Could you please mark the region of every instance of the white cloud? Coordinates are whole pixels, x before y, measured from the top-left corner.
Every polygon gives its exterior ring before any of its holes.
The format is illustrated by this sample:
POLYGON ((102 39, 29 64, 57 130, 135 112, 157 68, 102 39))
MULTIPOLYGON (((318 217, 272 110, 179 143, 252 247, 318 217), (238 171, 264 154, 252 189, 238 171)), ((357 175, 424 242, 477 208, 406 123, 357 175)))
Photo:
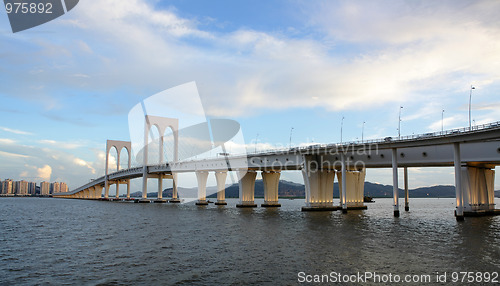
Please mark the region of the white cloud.
POLYGON ((8 152, 0 151, 0 156, 8 157, 13 158, 30 158, 30 156, 25 155, 21 154, 8 152))
POLYGON ((39 178, 46 181, 50 181, 51 176, 52 172, 52 168, 48 165, 44 165, 42 168, 38 168, 37 170, 37 174, 39 178))
POLYGON ((0 138, 0 144, 15 144, 16 142, 16 141, 11 139, 5 138, 0 138))
POLYGON ((0 130, 4 130, 3 131, 19 135, 33 135, 33 133, 20 130, 8 128, 6 127, 1 127, 0 125, 0 130))
POLYGON ((95 162, 88 162, 74 155, 60 150, 48 148, 42 148, 26 145, 21 145, 15 144, 13 145, 6 145, 2 146, 3 149, 0 153, 0 157, 2 157, 3 176, 15 179, 18 177, 29 178, 34 181, 39 182, 44 180, 48 181, 52 178, 56 178, 67 183, 70 189, 75 188, 87 182, 88 179, 104 174, 104 168, 99 169, 101 163, 99 161, 95 162))
POLYGON ((64 142, 53 140, 43 139, 45 140, 39 140, 38 142, 42 144, 47 145, 54 147, 65 149, 74 149, 79 148, 86 145, 81 142, 64 142))
MULTIPOLYGON (((420 105, 418 98, 420 93, 438 89, 455 91, 462 88, 464 80, 474 75, 474 80, 488 85, 500 80, 500 40, 496 35, 500 34, 500 21, 491 13, 499 4, 481 0, 469 5, 448 2, 418 3, 373 1, 369 3, 353 1, 309 3, 306 16, 314 29, 325 32, 326 38, 320 36, 303 38, 289 37, 285 34, 252 30, 248 28, 226 33, 205 32, 197 20, 179 17, 174 10, 157 10, 150 2, 138 0, 105 0, 81 2, 66 20, 57 22, 68 35, 67 44, 74 47, 70 49, 63 45, 40 40, 44 55, 65 68, 55 69, 44 64, 36 69, 44 70, 43 82, 35 75, 28 80, 47 84, 51 81, 64 79, 65 84, 90 87, 99 90, 132 85, 137 88, 156 91, 194 80, 198 83, 208 115, 235 116, 248 115, 270 109, 321 107, 331 111, 372 108, 393 102, 420 105), (78 39, 73 37, 78 29, 78 39)), ((55 104, 47 104, 48 109, 59 107, 55 104)))

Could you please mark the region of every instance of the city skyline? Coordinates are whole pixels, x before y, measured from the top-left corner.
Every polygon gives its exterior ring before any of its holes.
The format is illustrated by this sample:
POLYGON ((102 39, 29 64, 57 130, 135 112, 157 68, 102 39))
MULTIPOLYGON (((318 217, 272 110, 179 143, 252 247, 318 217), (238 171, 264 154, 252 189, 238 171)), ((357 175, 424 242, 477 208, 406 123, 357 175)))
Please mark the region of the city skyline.
MULTIPOLYGON (((12 34, 5 13, 0 16, 1 57, 0 97, 5 104, 1 108, 0 139, 1 177, 18 179, 38 177, 42 180, 67 181, 71 189, 103 175, 106 139, 129 140, 127 114, 134 105, 157 92, 195 80, 207 114, 214 117, 231 118, 240 122, 249 151, 311 142, 320 143, 341 142, 341 122, 343 117, 343 141, 392 137, 438 131, 468 126, 469 95, 472 91, 471 119, 477 124, 497 121, 500 102, 496 96, 500 88, 499 20, 494 12, 500 8, 500 4, 493 1, 394 2, 262 1, 240 1, 236 3, 224 1, 197 2, 179 1, 103 0, 98 3, 83 1, 70 13, 51 22, 24 32, 12 34), (401 131, 398 120, 401 111, 401 131)), ((440 184, 453 184, 453 170, 449 168, 411 168, 409 179, 412 187, 440 184)), ((390 170, 369 170, 366 181, 391 184, 390 170)), ((301 182, 300 172, 284 172, 283 179, 301 182)))

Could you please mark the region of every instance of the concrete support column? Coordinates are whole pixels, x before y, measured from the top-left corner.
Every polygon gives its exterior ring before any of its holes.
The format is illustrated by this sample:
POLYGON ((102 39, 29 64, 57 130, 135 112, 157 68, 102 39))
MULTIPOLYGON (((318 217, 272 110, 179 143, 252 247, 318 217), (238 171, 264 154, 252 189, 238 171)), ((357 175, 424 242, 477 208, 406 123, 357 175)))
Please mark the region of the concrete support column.
POLYGON ((149 121, 148 123, 148 118, 146 115, 145 124, 145 129, 143 145, 143 172, 142 177, 143 181, 142 186, 142 196, 141 200, 138 201, 143 203, 147 203, 151 202, 147 199, 147 189, 148 171, 147 167, 148 161, 148 146, 149 142, 148 137, 149 139, 148 134, 150 130, 149 121))
POLYGON ((306 196, 306 206, 302 208, 302 211, 331 211, 339 209, 333 206, 333 190, 335 171, 333 170, 321 168, 321 157, 317 156, 305 156, 304 160, 305 164, 302 173, 304 179, 306 196))
POLYGON ((462 167, 462 191, 464 215, 474 215, 485 214, 494 210, 494 183, 495 171, 491 169, 471 166, 462 167))
POLYGON ((454 143, 454 162, 455 178, 456 200, 456 208, 455 215, 457 220, 459 221, 464 220, 463 205, 463 196, 462 181, 461 160, 460 147, 460 143, 454 143))
POLYGON ((95 199, 99 199, 101 196, 101 189, 99 187, 95 186, 92 189, 92 198, 95 199))
POLYGON ((264 189, 264 204, 260 205, 263 207, 282 207, 278 202, 278 188, 279 184, 280 172, 270 171, 262 171, 261 174, 263 179, 264 189))
POLYGON ((158 183, 158 192, 157 197, 159 200, 162 199, 163 185, 163 175, 161 174, 159 174, 158 183))
POLYGON ((158 177, 158 184, 157 199, 153 202, 158 203, 164 203, 167 201, 162 198, 163 186, 163 174, 159 174, 158 177))
POLYGON ((101 185, 97 185, 93 188, 95 188, 96 195, 96 199, 101 199, 102 195, 102 193, 103 187, 101 185))
POLYGON ((241 170, 237 171, 239 182, 239 194, 240 202, 235 206, 240 207, 257 207, 254 201, 254 192, 255 186, 256 172, 252 170, 241 170))
POLYGON ((129 199, 130 199, 130 180, 127 180, 127 184, 126 182, 127 186, 127 194, 126 198, 129 199))
POLYGON ((119 189, 120 183, 119 179, 116 183, 116 193, 115 198, 118 199, 119 199, 119 189))
POLYGON ((394 215, 395 217, 399 217, 400 213, 399 212, 399 201, 398 180, 398 172, 397 153, 397 149, 393 147, 392 152, 392 160, 393 180, 393 190, 394 210, 394 215))
POLYGON ((217 201, 214 205, 227 205, 227 203, 225 200, 225 185, 227 176, 227 172, 225 171, 215 171, 215 175, 217 184, 217 201))
POLYGON ((408 168, 406 167, 404 167, 404 181, 405 199, 405 211, 409 211, 409 197, 408 180, 408 168))
POLYGON ((341 181, 338 182, 341 184, 339 189, 341 193, 341 201, 342 211, 343 213, 347 213, 347 178, 346 169, 347 169, 345 157, 344 153, 341 153, 341 181))
POLYGON ((206 186, 208 175, 208 171, 197 171, 196 174, 198 185, 198 200, 195 205, 208 205, 208 203, 206 199, 206 186))
MULTIPOLYGON (((359 170, 346 170, 345 175, 345 181, 341 172, 337 173, 341 198, 345 197, 346 207, 347 210, 354 209, 358 210, 363 209, 368 209, 364 204, 364 184, 365 176, 366 172, 364 168, 359 170), (345 189, 345 195, 343 191, 341 191, 345 189), (344 187, 344 181, 345 183, 345 188, 344 187)), ((343 206, 342 199, 341 200, 341 206, 343 206)))
POLYGON ((172 173, 173 184, 173 188, 172 199, 169 200, 170 203, 180 203, 180 201, 178 197, 177 182, 177 180, 178 178, 176 173, 172 173))
MULTIPOLYGON (((142 193, 142 197, 140 201, 138 202, 149 202, 149 200, 147 198, 147 181, 148 179, 147 166, 143 166, 143 174, 142 193)), ((147 156, 147 151, 145 151, 145 156, 147 156)), ((147 150, 146 146, 145 149, 146 150, 147 150)))
POLYGON ((109 189, 110 185, 108 180, 106 180, 105 183, 105 189, 104 198, 107 199, 109 198, 109 189))

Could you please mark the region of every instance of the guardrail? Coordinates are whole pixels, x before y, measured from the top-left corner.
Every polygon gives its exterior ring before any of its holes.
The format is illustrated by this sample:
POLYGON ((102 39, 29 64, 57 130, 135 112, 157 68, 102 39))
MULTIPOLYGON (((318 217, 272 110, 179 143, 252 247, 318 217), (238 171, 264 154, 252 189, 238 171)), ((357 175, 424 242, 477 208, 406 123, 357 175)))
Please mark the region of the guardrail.
MULTIPOLYGON (((398 142, 420 140, 426 140, 432 138, 436 138, 459 134, 470 133, 496 127, 500 127, 500 120, 495 122, 473 126, 440 131, 420 134, 408 135, 397 137, 388 137, 376 139, 349 141, 338 143, 330 143, 326 144, 322 143, 289 148, 289 147, 270 149, 262 151, 247 152, 246 155, 253 155, 273 153, 287 152, 293 149, 299 151, 304 151, 311 148, 324 148, 357 144, 373 144, 394 142, 398 142)), ((242 153, 232 156, 245 155, 245 153, 242 153)))
MULTIPOLYGON (((427 133, 412 135, 401 136, 396 138, 390 137, 386 137, 382 139, 375 139, 351 141, 339 143, 331 143, 327 144, 321 143, 297 147, 286 147, 271 149, 236 154, 233 154, 229 157, 234 158, 252 155, 285 154, 291 151, 289 150, 304 151, 311 149, 318 149, 332 147, 344 146, 356 144, 372 144, 409 141, 420 140, 425 140, 433 138, 445 137, 450 135, 454 135, 468 133, 472 133, 491 128, 500 127, 500 121, 467 127, 427 133)), ((109 176, 127 173, 134 173, 143 169, 142 165, 128 169, 121 170, 107 175, 109 176)), ((181 161, 177 163, 199 161, 197 162, 211 161, 215 159, 219 159, 221 157, 209 157, 201 159, 193 159, 181 161)), ((94 185, 94 181, 104 180, 104 176, 102 176, 72 191, 83 190, 94 185)), ((163 167, 168 166, 168 162, 163 164, 158 164, 148 165, 148 167, 163 167)))

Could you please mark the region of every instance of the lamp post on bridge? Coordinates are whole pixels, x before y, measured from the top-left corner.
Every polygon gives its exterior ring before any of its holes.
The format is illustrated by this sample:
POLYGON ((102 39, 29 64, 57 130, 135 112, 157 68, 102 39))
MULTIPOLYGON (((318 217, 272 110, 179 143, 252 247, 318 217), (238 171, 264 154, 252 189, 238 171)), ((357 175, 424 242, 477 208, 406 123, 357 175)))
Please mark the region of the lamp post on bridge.
POLYGON ((403 106, 400 106, 399 112, 398 127, 398 139, 400 139, 400 134, 401 134, 400 130, 401 124, 401 111, 403 108, 403 106))
POLYGON ((254 153, 256 153, 257 143, 257 139, 258 141, 259 134, 257 133, 255 141, 255 144, 254 153))
POLYGON ((443 108, 442 110, 442 134, 444 131, 444 114, 445 110, 443 108))
POLYGON ((346 117, 342 116, 341 125, 341 138, 340 143, 343 143, 343 126, 344 118, 346 117))
POLYGON ((471 128, 471 102, 472 90, 476 88, 472 85, 471 85, 470 89, 469 104, 469 131, 471 128))
POLYGON ((291 148, 292 134, 294 127, 291 127, 290 135, 289 144, 289 150, 291 148))
POLYGON ((362 138, 361 142, 363 143, 364 139, 364 127, 366 122, 364 121, 363 120, 362 129, 362 138))

